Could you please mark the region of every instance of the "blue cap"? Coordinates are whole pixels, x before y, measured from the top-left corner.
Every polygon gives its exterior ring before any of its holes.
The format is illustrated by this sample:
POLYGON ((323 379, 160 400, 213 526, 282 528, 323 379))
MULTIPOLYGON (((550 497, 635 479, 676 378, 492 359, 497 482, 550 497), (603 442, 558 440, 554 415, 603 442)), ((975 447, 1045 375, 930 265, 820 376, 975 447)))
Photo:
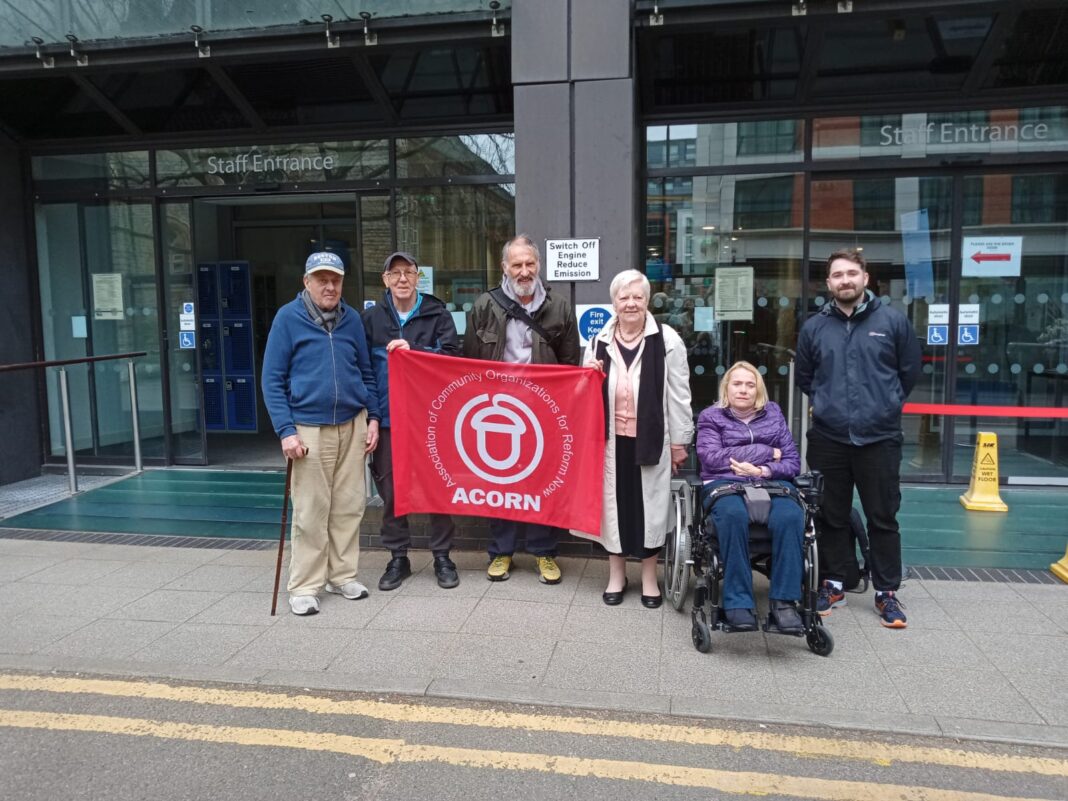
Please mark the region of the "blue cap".
POLYGON ((322 270, 334 272, 343 276, 345 272, 344 264, 340 257, 336 254, 331 252, 317 252, 310 255, 307 260, 305 266, 305 275, 322 270))

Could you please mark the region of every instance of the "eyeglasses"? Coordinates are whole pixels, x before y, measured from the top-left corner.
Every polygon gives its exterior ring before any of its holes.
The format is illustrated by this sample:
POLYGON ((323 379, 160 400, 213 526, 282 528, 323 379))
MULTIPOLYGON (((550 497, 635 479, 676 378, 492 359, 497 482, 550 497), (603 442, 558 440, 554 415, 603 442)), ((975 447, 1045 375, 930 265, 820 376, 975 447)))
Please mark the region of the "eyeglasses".
POLYGON ((387 271, 385 274, 389 281, 395 283, 401 280, 402 276, 406 278, 410 281, 415 281, 419 274, 417 270, 406 270, 402 271, 387 271))

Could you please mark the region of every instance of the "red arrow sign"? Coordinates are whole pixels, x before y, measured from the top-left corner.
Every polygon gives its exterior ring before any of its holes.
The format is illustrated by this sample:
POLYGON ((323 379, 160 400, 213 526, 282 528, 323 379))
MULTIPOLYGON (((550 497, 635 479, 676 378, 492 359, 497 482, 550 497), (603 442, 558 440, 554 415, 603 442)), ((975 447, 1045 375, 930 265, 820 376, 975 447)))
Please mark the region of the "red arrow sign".
POLYGON ((980 263, 986 261, 1011 261, 1011 254, 1003 253, 982 253, 977 251, 971 258, 977 263, 980 263))

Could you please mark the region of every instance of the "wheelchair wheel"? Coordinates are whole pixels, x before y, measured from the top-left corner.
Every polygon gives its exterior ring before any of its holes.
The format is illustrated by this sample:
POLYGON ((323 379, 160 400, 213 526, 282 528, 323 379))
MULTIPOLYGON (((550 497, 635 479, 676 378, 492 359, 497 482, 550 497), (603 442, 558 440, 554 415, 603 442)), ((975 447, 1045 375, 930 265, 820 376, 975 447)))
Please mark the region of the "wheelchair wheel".
POLYGON ((664 561, 664 591, 668 600, 676 611, 682 611, 689 591, 690 577, 687 562, 691 555, 691 535, 686 506, 690 501, 687 485, 686 490, 672 491, 675 519, 674 529, 669 531, 665 542, 664 561))
POLYGON ((820 656, 829 656, 834 648, 834 642, 833 637, 829 631, 821 625, 817 625, 806 633, 806 639, 808 646, 813 653, 820 656))
POLYGON ((709 626, 702 620, 695 617, 692 623, 692 628, 691 635, 694 646, 700 653, 708 653, 711 649, 711 632, 709 626))

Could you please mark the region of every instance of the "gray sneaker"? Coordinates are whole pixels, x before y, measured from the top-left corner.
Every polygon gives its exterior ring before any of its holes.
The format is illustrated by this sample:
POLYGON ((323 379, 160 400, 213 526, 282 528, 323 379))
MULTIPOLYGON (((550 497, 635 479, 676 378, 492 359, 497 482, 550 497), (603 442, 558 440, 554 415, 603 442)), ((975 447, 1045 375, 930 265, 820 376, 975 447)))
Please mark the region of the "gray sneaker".
POLYGON ((305 616, 317 614, 320 610, 318 598, 312 595, 302 595, 298 596, 289 596, 289 603, 292 613, 299 616, 305 616))
POLYGON ((369 593, 366 587, 356 580, 352 580, 338 587, 328 583, 325 586, 325 590, 330 593, 339 594, 350 600, 356 600, 368 597, 369 593))

